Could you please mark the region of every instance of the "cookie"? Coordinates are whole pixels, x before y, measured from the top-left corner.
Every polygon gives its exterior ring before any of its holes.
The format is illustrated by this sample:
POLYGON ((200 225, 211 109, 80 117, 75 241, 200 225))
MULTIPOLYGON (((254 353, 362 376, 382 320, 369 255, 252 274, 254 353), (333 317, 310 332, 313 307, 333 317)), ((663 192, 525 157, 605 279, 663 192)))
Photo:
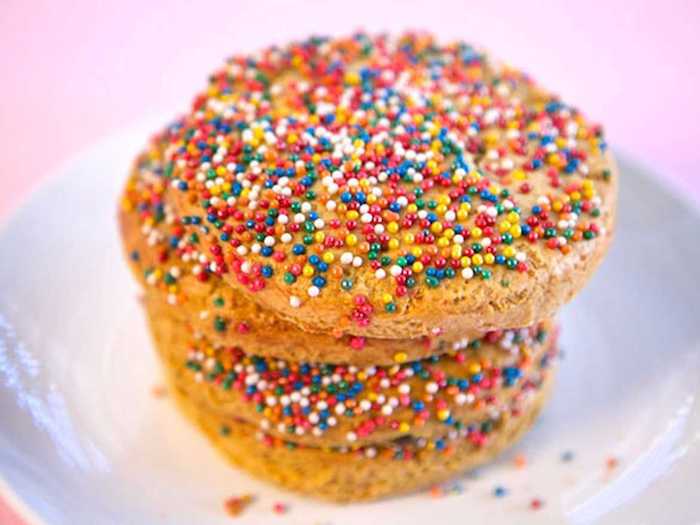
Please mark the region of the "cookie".
POLYGON ((386 367, 366 367, 290 362, 245 354, 242 349, 234 347, 217 347, 202 337, 194 337, 183 323, 162 313, 147 297, 145 302, 154 341, 162 359, 171 369, 182 371, 180 380, 194 401, 214 414, 226 417, 236 417, 274 436, 296 443, 322 447, 364 445, 394 440, 407 435, 436 439, 451 431, 458 431, 485 418, 499 413, 540 385, 547 374, 556 350, 556 336, 542 327, 500 333, 483 340, 476 340, 466 349, 443 356, 386 367))
POLYGON ((347 502, 373 500, 426 488, 454 477, 468 470, 488 462, 518 441, 533 424, 548 397, 553 380, 553 375, 547 377, 539 390, 532 392, 509 411, 501 413, 495 420, 486 420, 480 425, 473 425, 431 445, 424 439, 405 439, 380 445, 353 449, 323 449, 299 446, 266 436, 250 424, 237 420, 213 415, 194 401, 187 386, 183 385, 177 373, 166 364, 165 368, 171 394, 184 414, 202 430, 220 453, 234 465, 263 480, 269 481, 287 489, 313 497, 338 502, 347 502))
POLYGON ((349 38, 309 40, 264 50, 252 57, 235 56, 210 76, 207 88, 196 97, 189 113, 172 123, 160 140, 166 144, 163 175, 173 190, 173 209, 187 231, 198 234, 206 268, 267 310, 309 332, 349 334, 377 338, 419 338, 438 331, 451 337, 506 327, 528 326, 551 316, 579 291, 606 253, 615 217, 617 172, 600 127, 516 70, 499 65, 464 42, 440 45, 429 35, 406 34, 397 38, 357 34, 349 38))
POLYGON ((163 172, 161 144, 160 149, 144 152, 135 164, 132 174, 123 194, 119 220, 124 248, 134 274, 147 292, 151 303, 162 302, 161 311, 170 316, 176 316, 214 343, 240 347, 250 354, 298 361, 353 364, 358 366, 402 363, 464 348, 469 342, 488 334, 466 332, 452 338, 436 330, 428 336, 415 339, 396 338, 384 339, 347 335, 340 333, 320 334, 300 331, 294 324, 277 317, 248 298, 247 294, 229 286, 217 275, 204 270, 197 251, 198 237, 185 231, 174 216, 167 199, 167 189, 160 177, 163 172))

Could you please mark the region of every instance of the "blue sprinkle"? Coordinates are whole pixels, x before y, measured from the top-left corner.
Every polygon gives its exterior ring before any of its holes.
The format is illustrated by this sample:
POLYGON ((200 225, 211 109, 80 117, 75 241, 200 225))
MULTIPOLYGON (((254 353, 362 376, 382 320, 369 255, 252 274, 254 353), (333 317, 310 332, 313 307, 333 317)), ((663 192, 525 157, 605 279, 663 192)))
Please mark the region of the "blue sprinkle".
POLYGON ((499 498, 507 495, 507 489, 504 487, 499 485, 495 487, 494 491, 494 495, 499 498))

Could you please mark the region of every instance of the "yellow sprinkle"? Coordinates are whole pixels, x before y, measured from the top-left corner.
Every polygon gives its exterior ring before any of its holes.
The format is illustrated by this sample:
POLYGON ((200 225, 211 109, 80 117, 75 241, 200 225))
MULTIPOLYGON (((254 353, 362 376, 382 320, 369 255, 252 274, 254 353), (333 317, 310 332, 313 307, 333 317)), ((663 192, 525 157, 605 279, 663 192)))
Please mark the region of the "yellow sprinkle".
POLYGON ((314 273, 314 267, 308 264, 305 264, 303 268, 302 272, 304 276, 309 277, 313 275, 314 273))
POLYGON ((345 243, 349 246, 353 246, 357 244, 357 238, 355 234, 348 234, 345 238, 345 243))
POLYGON ((481 238, 482 234, 482 230, 478 227, 473 227, 470 232, 471 237, 476 239, 481 238))
POLYGON ((491 265, 493 264, 495 260, 495 256, 494 255, 490 253, 486 253, 484 256, 484 261, 487 265, 491 265))
POLYGON ((437 221, 432 223, 430 227, 430 231, 433 233, 438 233, 442 232, 443 228, 442 224, 437 221))
POLYGON ((424 267, 423 263, 419 261, 417 261, 412 264, 412 268, 413 272, 417 273, 421 273, 423 271, 424 267))
POLYGON ((335 258, 334 254, 332 252, 328 251, 323 254, 322 259, 324 262, 329 264, 333 262, 335 258))
POLYGON ((351 85, 355 85, 359 84, 360 80, 360 77, 358 73, 354 71, 350 71, 345 74, 345 79, 344 79, 346 83, 351 85))
POLYGON ((382 293, 382 301, 386 304, 392 302, 393 298, 393 296, 392 295, 388 293, 384 293, 383 295, 382 293))
POLYGON ((518 169, 513 170, 511 174, 515 180, 521 181, 525 179, 527 177, 526 176, 525 172, 521 169, 517 168, 518 169))
POLYGON ((398 248, 400 244, 398 239, 394 238, 393 238, 389 240, 388 245, 388 246, 390 250, 393 250, 398 248))
POLYGON ((483 257, 480 255, 482 254, 474 254, 471 259, 472 263, 476 266, 483 264, 483 257))
POLYGON ((560 156, 555 153, 551 153, 547 155, 547 159, 546 160, 548 164, 555 166, 559 165, 560 161, 560 156))
POLYGON ((410 431, 410 426, 407 422, 403 422, 399 424, 399 431, 403 433, 406 433, 410 431))
POLYGON ((394 233, 398 232, 399 228, 399 226, 397 222, 393 221, 387 225, 387 231, 390 233, 394 233))
POLYGON ((399 352, 394 355, 394 361, 399 364, 402 363, 406 362, 406 361, 408 357, 406 353, 404 352, 399 352))

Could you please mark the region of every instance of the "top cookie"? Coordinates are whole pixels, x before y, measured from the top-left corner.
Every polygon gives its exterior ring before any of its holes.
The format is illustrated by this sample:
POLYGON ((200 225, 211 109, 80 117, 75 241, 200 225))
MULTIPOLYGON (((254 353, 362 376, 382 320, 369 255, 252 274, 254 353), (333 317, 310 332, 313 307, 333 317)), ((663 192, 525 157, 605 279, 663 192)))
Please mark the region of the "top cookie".
POLYGON ((527 326, 550 316, 577 292, 605 254, 614 221, 617 176, 600 127, 587 122, 579 112, 537 86, 523 73, 494 63, 464 42, 440 46, 430 36, 409 34, 396 38, 360 34, 336 40, 315 38, 248 56, 235 56, 211 76, 206 91, 196 97, 190 112, 168 128, 165 175, 172 181, 173 204, 186 227, 197 231, 208 254, 207 267, 265 308, 305 330, 390 338, 527 326))

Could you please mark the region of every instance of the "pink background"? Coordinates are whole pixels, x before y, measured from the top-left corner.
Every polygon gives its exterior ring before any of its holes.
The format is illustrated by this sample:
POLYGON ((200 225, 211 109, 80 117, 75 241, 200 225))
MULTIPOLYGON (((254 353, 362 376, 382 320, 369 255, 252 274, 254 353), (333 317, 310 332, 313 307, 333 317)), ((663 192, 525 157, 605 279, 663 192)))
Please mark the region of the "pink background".
MULTIPOLYGON (((606 126, 611 146, 635 158, 700 203, 700 177, 695 173, 700 125, 700 40, 696 35, 700 5, 694 2, 613 0, 578 2, 511 1, 507 2, 370 1, 250 1, 191 2, 171 0, 104 2, 77 0, 71 2, 4 0, 0 6, 0 140, 3 164, 0 174, 0 220, 65 160, 97 140, 150 114, 174 114, 186 108, 193 93, 205 84, 206 74, 230 54, 313 33, 348 33, 361 27, 371 31, 427 28, 447 38, 462 38, 485 46, 513 64, 523 66, 542 83, 554 89, 606 126)), ((0 524, 16 524, 0 501, 0 524)))

